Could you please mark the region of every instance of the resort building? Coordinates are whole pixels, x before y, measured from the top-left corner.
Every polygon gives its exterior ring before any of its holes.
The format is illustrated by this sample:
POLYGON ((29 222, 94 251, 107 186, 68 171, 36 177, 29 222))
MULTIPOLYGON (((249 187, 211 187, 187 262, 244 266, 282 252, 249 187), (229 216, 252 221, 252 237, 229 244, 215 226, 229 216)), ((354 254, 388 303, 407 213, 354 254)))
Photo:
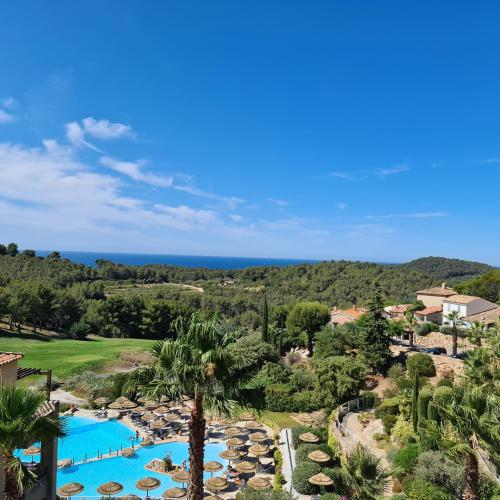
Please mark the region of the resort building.
POLYGON ((422 290, 416 292, 417 296, 417 300, 422 302, 426 307, 442 307, 443 300, 457 293, 456 291, 446 286, 446 283, 442 283, 441 287, 434 287, 422 290))
MULTIPOLYGON (((23 500, 56 500, 57 452, 57 438, 53 438, 49 440, 42 442, 40 446, 40 461, 33 466, 32 471, 37 476, 37 480, 33 488, 23 496, 23 500)), ((15 384, 21 379, 31 375, 47 374, 48 387, 50 387, 50 382, 51 372, 42 370, 35 368, 22 368, 18 367, 18 361, 23 358, 23 353, 5 352, 0 352, 0 386, 15 384)), ((54 402, 50 401, 50 392, 48 389, 48 394, 47 401, 37 411, 38 416, 58 415, 58 402, 54 402)), ((0 499, 4 498, 4 475, 2 467, 0 462, 0 499)))
POLYGON ((366 312, 366 308, 359 308, 359 310, 355 304, 353 304, 352 308, 346 309, 344 310, 334 307, 331 313, 331 318, 330 323, 335 326, 353 322, 361 318, 366 312))
POLYGON ((490 311, 494 311, 492 315, 496 315, 495 311, 499 309, 497 304, 475 296, 455 294, 448 297, 443 300, 443 324, 447 325, 451 323, 448 317, 449 313, 456 311, 460 314, 461 320, 464 324, 465 327, 470 326, 473 320, 469 319, 473 317, 480 317, 490 311))

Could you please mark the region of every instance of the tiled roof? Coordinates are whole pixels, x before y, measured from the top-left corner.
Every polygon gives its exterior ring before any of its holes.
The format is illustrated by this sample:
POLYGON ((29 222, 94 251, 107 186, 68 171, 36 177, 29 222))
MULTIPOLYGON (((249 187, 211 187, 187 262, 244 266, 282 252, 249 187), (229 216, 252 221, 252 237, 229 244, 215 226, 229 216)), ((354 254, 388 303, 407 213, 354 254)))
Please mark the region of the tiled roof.
POLYGON ((399 314, 403 314, 407 312, 409 307, 410 307, 410 304, 399 304, 401 305, 390 306, 386 307, 385 310, 390 313, 399 314))
POLYGON ((431 306, 433 307, 428 307, 418 311, 415 311, 415 315, 420 315, 424 316, 436 313, 442 312, 442 308, 437 306, 431 306))
POLYGON ((500 307, 496 307, 485 311, 461 318, 468 322, 478 321, 484 324, 492 324, 496 322, 500 317, 500 307))
POLYGON ((462 304, 467 304, 473 302, 477 300, 480 300, 480 297, 475 296, 465 295, 456 294, 446 298, 446 302, 452 302, 462 304))
POLYGON ((0 365, 3 365, 21 359, 24 355, 20 353, 10 352, 0 352, 0 365))
POLYGON ((426 295, 441 296, 446 297, 451 296, 456 294, 456 291, 450 288, 441 286, 442 287, 434 287, 422 290, 415 292, 418 294, 426 295))
POLYGON ((343 310, 339 309, 334 309, 331 313, 331 322, 338 324, 343 324, 354 321, 362 317, 366 313, 366 309, 362 308, 361 309, 355 308, 351 308, 343 310))

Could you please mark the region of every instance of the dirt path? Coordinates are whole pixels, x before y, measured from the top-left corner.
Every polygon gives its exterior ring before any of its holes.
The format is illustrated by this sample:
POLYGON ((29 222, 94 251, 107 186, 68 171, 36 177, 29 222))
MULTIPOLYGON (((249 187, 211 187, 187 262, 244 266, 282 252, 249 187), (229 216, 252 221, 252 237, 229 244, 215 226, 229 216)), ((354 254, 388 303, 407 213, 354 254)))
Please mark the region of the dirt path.
POLYGON ((69 404, 73 404, 77 406, 87 405, 87 402, 83 399, 75 396, 69 392, 65 391, 61 389, 51 391, 51 400, 69 404))

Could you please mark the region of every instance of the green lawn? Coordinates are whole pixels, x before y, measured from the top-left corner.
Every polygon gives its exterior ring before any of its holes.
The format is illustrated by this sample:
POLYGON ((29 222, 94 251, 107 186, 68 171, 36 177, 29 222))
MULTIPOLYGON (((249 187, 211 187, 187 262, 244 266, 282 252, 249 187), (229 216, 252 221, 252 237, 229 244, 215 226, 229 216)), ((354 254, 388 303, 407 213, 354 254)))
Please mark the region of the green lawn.
POLYGON ((295 420, 291 418, 290 414, 285 412, 275 412, 266 410, 262 412, 263 416, 273 422, 281 429, 286 428, 290 428, 295 427, 299 425, 295 420))
POLYGON ((54 375, 58 378, 63 379, 75 373, 87 370, 100 370, 118 360, 121 352, 148 351, 155 341, 139 339, 114 339, 95 337, 84 341, 68 339, 52 339, 43 336, 24 334, 19 335, 14 333, 0 331, 0 351, 8 351, 21 352, 25 355, 19 366, 47 369, 52 369, 54 375))

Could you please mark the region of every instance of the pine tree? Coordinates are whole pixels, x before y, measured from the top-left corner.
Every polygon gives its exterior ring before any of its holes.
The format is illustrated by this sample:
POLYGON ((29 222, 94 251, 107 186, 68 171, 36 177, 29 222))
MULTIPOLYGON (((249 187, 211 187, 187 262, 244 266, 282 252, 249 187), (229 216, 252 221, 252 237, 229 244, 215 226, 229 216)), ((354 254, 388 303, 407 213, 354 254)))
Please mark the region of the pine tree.
POLYGON ((381 286, 376 281, 374 293, 369 303, 369 309, 363 321, 363 343, 361 350, 369 365, 374 371, 383 372, 389 367, 392 356, 390 349, 390 335, 387 322, 383 314, 384 313, 381 286))
POLYGON ((263 294, 262 311, 262 341, 267 343, 268 341, 269 343, 269 327, 268 308, 267 297, 265 292, 265 290, 263 294))

